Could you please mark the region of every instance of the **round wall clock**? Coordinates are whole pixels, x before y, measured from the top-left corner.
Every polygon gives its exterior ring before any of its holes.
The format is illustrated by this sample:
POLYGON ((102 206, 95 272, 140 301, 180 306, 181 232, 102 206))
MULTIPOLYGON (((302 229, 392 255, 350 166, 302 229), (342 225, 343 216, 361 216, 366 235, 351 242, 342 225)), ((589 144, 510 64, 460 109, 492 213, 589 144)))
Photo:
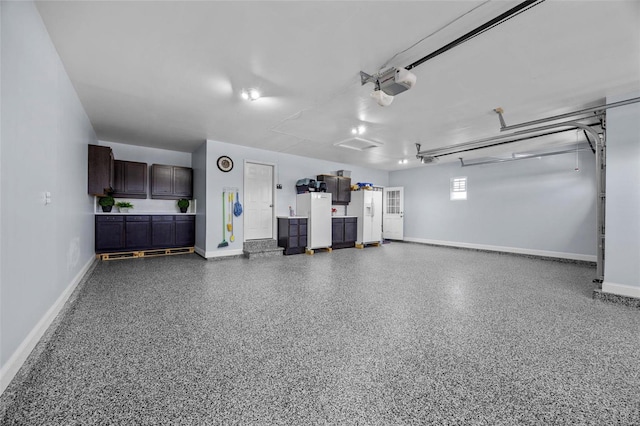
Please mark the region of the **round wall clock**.
POLYGON ((224 172, 229 172, 233 167, 233 162, 230 157, 226 156, 220 156, 217 161, 217 165, 220 170, 224 172))

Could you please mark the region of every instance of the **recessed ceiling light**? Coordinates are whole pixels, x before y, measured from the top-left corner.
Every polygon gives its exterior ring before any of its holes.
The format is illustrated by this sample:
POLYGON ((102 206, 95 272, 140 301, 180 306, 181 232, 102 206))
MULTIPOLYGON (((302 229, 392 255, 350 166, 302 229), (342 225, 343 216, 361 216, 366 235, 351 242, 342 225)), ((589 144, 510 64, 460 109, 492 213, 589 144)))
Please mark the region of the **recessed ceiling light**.
POLYGON ((259 98, 261 96, 259 91, 255 89, 250 89, 249 92, 249 97, 251 100, 255 100, 259 98))
POLYGON ((365 133, 366 129, 367 128, 363 125, 359 125, 358 127, 354 127, 351 129, 351 133, 354 135, 361 135, 365 133))
POLYGON ((246 100, 250 100, 252 101, 257 100, 261 96, 260 92, 256 89, 251 88, 247 90, 243 89, 241 93, 241 95, 242 99, 246 100))

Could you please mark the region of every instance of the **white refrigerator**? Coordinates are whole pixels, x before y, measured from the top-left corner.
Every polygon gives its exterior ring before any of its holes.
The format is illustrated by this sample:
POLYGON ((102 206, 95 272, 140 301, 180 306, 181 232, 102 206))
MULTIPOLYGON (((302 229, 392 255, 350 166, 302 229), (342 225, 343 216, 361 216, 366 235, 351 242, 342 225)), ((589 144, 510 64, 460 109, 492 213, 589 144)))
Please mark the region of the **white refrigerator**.
POLYGON ((331 247, 332 241, 332 225, 331 214, 332 204, 331 193, 319 192, 309 192, 307 193, 297 194, 296 203, 296 216, 305 216, 308 218, 307 231, 307 249, 310 250, 318 248, 327 248, 331 247))
POLYGON ((380 242, 382 238, 382 210, 383 192, 375 190, 362 190, 351 192, 351 201, 347 208, 347 215, 358 217, 357 228, 357 239, 356 244, 361 245, 369 243, 380 242))

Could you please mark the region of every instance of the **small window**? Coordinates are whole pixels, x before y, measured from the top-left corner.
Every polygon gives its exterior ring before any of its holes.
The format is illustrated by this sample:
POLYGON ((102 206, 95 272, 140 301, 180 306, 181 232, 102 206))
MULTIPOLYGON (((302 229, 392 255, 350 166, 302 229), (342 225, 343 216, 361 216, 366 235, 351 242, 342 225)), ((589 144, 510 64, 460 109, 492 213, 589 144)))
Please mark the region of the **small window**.
POLYGON ((467 177, 454 177, 456 178, 451 178, 450 183, 450 200, 467 200, 467 177))
POLYGON ((387 190, 386 193, 387 196, 386 211, 387 214, 400 214, 400 190, 387 190))

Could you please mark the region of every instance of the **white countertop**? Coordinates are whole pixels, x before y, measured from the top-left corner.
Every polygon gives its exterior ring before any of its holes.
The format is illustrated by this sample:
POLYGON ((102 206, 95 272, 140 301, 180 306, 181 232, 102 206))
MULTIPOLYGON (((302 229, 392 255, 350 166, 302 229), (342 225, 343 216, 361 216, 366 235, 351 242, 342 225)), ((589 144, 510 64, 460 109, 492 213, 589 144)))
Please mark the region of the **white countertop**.
MULTIPOLYGON (((295 219, 308 218, 307 216, 277 216, 277 218, 291 219, 295 219)), ((357 216, 349 215, 332 215, 332 218, 357 218, 357 216)))
POLYGON ((122 213, 115 211, 110 212, 95 212, 95 215, 186 215, 194 215, 197 213, 186 212, 188 213, 173 212, 167 211, 169 212, 153 212, 135 211, 131 211, 126 213, 122 213))

